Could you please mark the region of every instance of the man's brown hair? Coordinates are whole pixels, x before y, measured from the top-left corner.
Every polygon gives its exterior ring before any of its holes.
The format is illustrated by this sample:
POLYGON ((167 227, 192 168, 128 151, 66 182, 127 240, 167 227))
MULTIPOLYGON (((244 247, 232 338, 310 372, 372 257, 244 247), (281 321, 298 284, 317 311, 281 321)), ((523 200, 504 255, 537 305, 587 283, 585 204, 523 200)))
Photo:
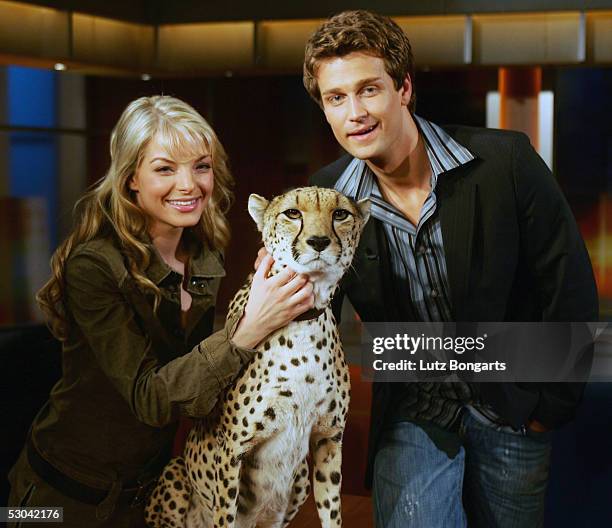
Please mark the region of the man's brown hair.
POLYGON ((310 95, 321 107, 322 103, 316 75, 320 61, 331 58, 345 56, 353 52, 361 52, 383 59, 386 71, 394 81, 395 88, 399 90, 403 84, 405 77, 409 75, 413 86, 412 95, 408 106, 410 113, 414 111, 416 99, 414 88, 414 66, 411 46, 408 38, 399 26, 391 18, 363 10, 343 11, 325 21, 309 39, 306 46, 303 70, 303 84, 310 95))

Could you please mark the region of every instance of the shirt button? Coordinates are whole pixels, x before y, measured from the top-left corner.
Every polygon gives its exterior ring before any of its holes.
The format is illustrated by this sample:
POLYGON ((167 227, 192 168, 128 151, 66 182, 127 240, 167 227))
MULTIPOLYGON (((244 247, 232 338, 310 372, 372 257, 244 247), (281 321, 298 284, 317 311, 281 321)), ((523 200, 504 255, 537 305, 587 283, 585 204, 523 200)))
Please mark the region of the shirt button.
POLYGON ((425 246, 421 245, 417 247, 417 253, 420 255, 424 255, 426 253, 426 249, 425 246))
POLYGON ((439 294, 438 294, 437 290, 433 289, 431 292, 431 297, 433 298, 437 298, 439 294))

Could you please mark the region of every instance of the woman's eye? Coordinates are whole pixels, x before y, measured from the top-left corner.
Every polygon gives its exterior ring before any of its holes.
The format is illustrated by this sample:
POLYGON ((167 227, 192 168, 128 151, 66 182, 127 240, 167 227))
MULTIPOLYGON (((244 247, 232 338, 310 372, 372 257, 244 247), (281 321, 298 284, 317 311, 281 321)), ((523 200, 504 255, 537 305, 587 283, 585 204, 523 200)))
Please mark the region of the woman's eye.
POLYGON ((206 163, 201 163, 203 164, 199 164, 196 166, 196 170, 201 171, 207 171, 211 169, 211 165, 206 163))
POLYGON ((168 166, 163 166, 155 169, 156 172, 161 173, 166 173, 172 171, 172 168, 168 166))
POLYGON ((344 220, 348 217, 350 213, 347 211, 343 209, 335 209, 333 213, 333 219, 339 221, 344 220))
POLYGON ((297 219, 301 218, 301 213, 299 210, 295 209, 289 209, 283 212, 283 214, 289 218, 292 219, 297 219))

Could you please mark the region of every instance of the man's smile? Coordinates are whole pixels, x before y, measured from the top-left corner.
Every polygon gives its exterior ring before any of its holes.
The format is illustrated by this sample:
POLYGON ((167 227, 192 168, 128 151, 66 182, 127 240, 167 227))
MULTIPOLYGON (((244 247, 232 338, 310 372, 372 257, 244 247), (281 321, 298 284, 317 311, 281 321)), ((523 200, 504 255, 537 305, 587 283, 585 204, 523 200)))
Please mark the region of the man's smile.
POLYGON ((376 124, 370 126, 362 127, 354 131, 347 134, 348 137, 354 138, 359 140, 366 139, 372 136, 374 132, 378 129, 379 123, 374 123, 376 124))

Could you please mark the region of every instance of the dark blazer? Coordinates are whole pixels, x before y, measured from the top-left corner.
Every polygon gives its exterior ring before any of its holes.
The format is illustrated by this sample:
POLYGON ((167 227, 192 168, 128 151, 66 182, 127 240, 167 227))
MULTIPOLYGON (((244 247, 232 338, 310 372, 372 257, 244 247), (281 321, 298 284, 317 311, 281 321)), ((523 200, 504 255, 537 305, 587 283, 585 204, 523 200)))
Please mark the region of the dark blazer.
MULTIPOLYGON (((452 126, 444 127, 448 134, 475 154, 476 159, 439 176, 436 190, 451 296, 454 321, 598 321, 598 298, 590 260, 570 209, 549 169, 531 146, 526 135, 515 132, 452 126)), ((401 321, 400 311, 396 305, 391 278, 388 246, 381 221, 372 218, 366 226, 354 259, 353 268, 343 279, 340 291, 334 300, 336 314, 345 293, 364 322, 401 321)), ((581 398, 584 384, 571 383, 482 383, 480 389, 482 399, 510 424, 518 428, 534 418, 550 428, 558 427, 572 419, 575 409, 581 398)), ((367 484, 371 483, 373 461, 394 384, 374 383, 369 442, 367 484)), ((331 188, 353 157, 346 155, 312 175, 311 184, 331 188)))

